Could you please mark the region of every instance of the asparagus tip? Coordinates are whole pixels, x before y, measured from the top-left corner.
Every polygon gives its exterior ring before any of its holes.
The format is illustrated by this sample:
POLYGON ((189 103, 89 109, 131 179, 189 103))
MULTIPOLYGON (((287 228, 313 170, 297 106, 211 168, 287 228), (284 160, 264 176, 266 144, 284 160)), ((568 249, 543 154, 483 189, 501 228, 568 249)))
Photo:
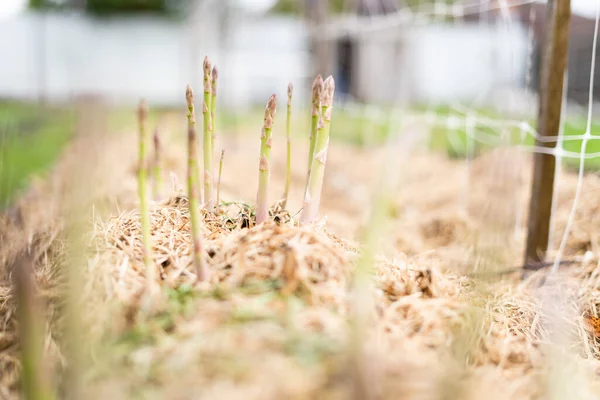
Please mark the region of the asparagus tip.
POLYGON ((292 82, 289 82, 288 87, 288 98, 291 98, 293 93, 293 86, 292 82))
POLYGON ((329 76, 324 82, 323 86, 322 99, 323 106, 330 106, 333 104, 333 100, 335 88, 335 82, 332 76, 329 76))
POLYGON ((276 94, 272 94, 269 99, 266 106, 265 111, 265 117, 266 119, 268 115, 274 116, 276 111, 277 101, 277 99, 276 94))
POLYGON ((186 87, 186 98, 188 107, 190 107, 193 105, 194 101, 194 92, 191 86, 188 84, 186 87))
POLYGON ((218 70, 216 65, 215 65, 212 70, 212 95, 215 96, 217 95, 217 88, 218 74, 218 70))
POLYGON ((313 82, 312 91, 313 100, 315 100, 319 98, 321 94, 323 87, 323 79, 321 75, 318 75, 313 82))
POLYGON ((210 75, 211 69, 211 63, 208 57, 209 56, 205 56, 203 63, 204 73, 206 75, 210 75))

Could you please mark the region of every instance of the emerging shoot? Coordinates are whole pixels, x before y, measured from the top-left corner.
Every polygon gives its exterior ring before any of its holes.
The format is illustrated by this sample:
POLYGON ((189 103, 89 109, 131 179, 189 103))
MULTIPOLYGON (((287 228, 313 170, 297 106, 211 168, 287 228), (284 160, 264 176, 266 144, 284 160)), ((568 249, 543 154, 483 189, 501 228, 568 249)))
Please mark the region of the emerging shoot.
POLYGON ((288 99, 287 108, 286 125, 287 147, 287 158, 286 173, 285 188, 282 203, 282 208, 285 209, 287 203, 291 181, 291 116, 291 109, 293 90, 293 86, 291 82, 288 85, 288 99))
POLYGON ((153 172, 154 184, 153 189, 153 196, 156 201, 159 198, 162 185, 161 152, 162 151, 161 146, 162 148, 160 137, 157 129, 155 129, 153 137, 154 149, 153 172))
POLYGON ((189 84, 186 89, 186 96, 188 111, 188 169, 187 180, 189 207, 193 247, 192 250, 192 258, 198 281, 204 280, 206 276, 203 261, 203 255, 199 209, 200 187, 198 169, 199 169, 196 124, 196 120, 194 102, 194 93, 189 84))
POLYGON ((329 76, 324 82, 321 100, 322 114, 319 122, 312 163, 305 195, 303 208, 301 216, 301 222, 306 224, 312 222, 316 219, 318 214, 326 162, 329 143, 329 136, 335 85, 333 77, 329 76))
POLYGON ((269 99, 265 109, 264 119, 264 123, 261 136, 261 143, 259 167, 259 185, 257 198, 256 219, 256 225, 265 222, 268 218, 269 211, 268 200, 268 190, 270 170, 270 155, 272 143, 272 138, 271 134, 276 110, 276 96, 274 93, 269 99))
POLYGON ((214 206, 213 187, 213 175, 212 162, 213 156, 212 152, 213 148, 212 141, 212 122, 211 113, 212 93, 211 64, 207 56, 205 57, 203 65, 204 73, 204 95, 203 99, 204 135, 203 145, 204 157, 204 202, 207 210, 212 210, 214 206))
POLYGON ((222 173, 223 163, 225 150, 223 150, 222 149, 220 158, 218 175, 217 188, 216 204, 217 210, 218 210, 220 203, 220 190, 222 173))
POLYGON ((308 156, 307 179, 307 183, 310 178, 310 174, 312 166, 313 159, 318 127, 320 117, 321 113, 321 98, 323 90, 323 79, 321 75, 318 75, 314 81, 312 87, 312 113, 310 137, 309 149, 308 156))

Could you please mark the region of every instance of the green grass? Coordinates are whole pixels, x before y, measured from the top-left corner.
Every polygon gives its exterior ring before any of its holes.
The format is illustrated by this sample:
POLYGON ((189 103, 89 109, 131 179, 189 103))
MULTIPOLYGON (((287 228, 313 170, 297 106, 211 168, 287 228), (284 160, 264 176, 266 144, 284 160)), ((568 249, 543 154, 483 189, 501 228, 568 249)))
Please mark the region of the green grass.
MULTIPOLYGON (((580 135, 584 133, 586 128, 586 124, 585 121, 580 121, 575 120, 569 121, 565 124, 565 135, 580 135)), ((582 140, 564 141, 564 149, 570 151, 579 153, 581 150, 582 140)), ((596 171, 600 170, 600 158, 594 158, 585 160, 585 169, 592 171, 596 171)), ((600 140, 596 139, 588 141, 585 153, 593 153, 600 152, 600 140)), ((600 122, 594 121, 591 126, 591 135, 600 135, 600 122)), ((575 159, 565 159, 565 163, 568 168, 578 168, 579 164, 579 160, 575 159)))
MULTIPOLYGON (((0 209, 7 207, 27 186, 31 176, 46 174, 74 132, 74 117, 66 108, 46 107, 18 102, 0 101, 0 209)), ((331 133, 332 139, 362 146, 383 144, 390 130, 389 110, 383 108, 383 113, 378 117, 359 110, 354 112, 334 106, 334 116, 331 133)), ((466 153, 466 138, 464 126, 458 127, 454 135, 454 144, 449 141, 447 128, 444 124, 431 127, 429 145, 432 150, 444 152, 452 158, 464 158, 466 153)), ((259 131, 262 124, 262 109, 252 109, 244 113, 236 115, 225 110, 219 113, 219 130, 226 132, 247 132, 251 129, 259 131)), ((310 127, 309 110, 295 108, 292 112, 292 135, 297 138, 308 138, 310 127)), ((110 110, 108 127, 111 132, 135 123, 135 114, 133 109, 110 110)), ((565 125, 565 136, 579 135, 585 132, 585 118, 570 118, 565 125)), ((432 112, 441 117, 454 113, 464 122, 461 115, 446 106, 439 106, 434 108, 416 107, 411 112, 432 112)), ((497 138, 499 130, 477 125, 477 134, 497 138)), ((285 116, 277 115, 275 123, 275 135, 284 135, 285 116)), ((569 151, 580 152, 582 140, 564 141, 564 148, 569 151)), ((600 158, 585 161, 585 171, 600 171, 600 158)), ((501 121, 502 117, 493 110, 477 110, 477 115, 484 115, 489 119, 501 121)), ((164 110, 151 109, 149 127, 153 128, 164 110)), ((600 140, 590 140, 587 146, 587 153, 600 152, 600 140)), ((509 130, 512 145, 521 142, 517 127, 509 130)), ((564 159, 564 165, 570 169, 576 169, 580 162, 576 159, 564 159)), ((473 148, 475 155, 491 147, 477 142, 473 148)), ((600 135, 600 121, 593 121, 591 132, 595 135, 600 135)), ((533 139, 528 136, 524 144, 533 145, 533 139)))
POLYGON ((35 105, 13 102, 0 102, 0 209, 7 207, 22 190, 26 188, 29 180, 33 175, 44 174, 56 159, 72 135, 73 129, 73 120, 71 116, 66 110, 51 107, 45 108, 35 105))
MULTIPOLYGON (((0 210, 9 206, 27 187, 30 180, 33 176, 46 174, 60 155, 64 147, 74 135, 75 127, 75 110, 65 106, 42 106, 32 103, 27 103, 12 101, 0 101, 0 210)), ((110 133, 117 133, 125 127, 130 128, 136 124, 136 113, 134 107, 120 107, 108 109, 106 130, 110 133)), ((149 116, 149 129, 151 134, 166 109, 151 109, 149 116)))
MULTIPOLYGON (((437 151, 445 151, 448 156, 452 158, 464 158, 466 155, 466 149, 467 137, 464 126, 458 127, 453 135, 454 141, 450 139, 447 126, 434 126, 431 131, 430 143, 430 148, 437 151)), ((583 134, 586 129, 586 120, 579 118, 573 118, 565 122, 564 136, 578 136, 583 134)), ((522 143, 519 128, 514 127, 506 129, 507 137, 507 143, 514 145, 521 144, 528 146, 534 146, 534 138, 528 134, 522 143)), ((475 128, 477 137, 488 137, 494 139, 499 143, 499 132, 497 128, 492 128, 479 124, 475 128)), ((567 151, 579 153, 581 150, 582 140, 565 140, 562 147, 567 151)), ((592 158, 585 161, 585 170, 590 171, 596 171, 600 170, 600 158, 592 158)), ((475 140, 472 144, 475 156, 483 151, 491 149, 493 146, 475 140)), ((593 153, 600 152, 600 140, 595 139, 588 141, 586 153, 593 153)), ((580 160, 572 158, 563 158, 563 165, 569 169, 578 169, 580 160)), ((594 121, 591 125, 591 131, 592 135, 600 135, 600 121, 594 121)), ((485 113, 486 118, 498 121, 502 121, 502 117, 492 115, 485 113)), ((464 116, 460 116, 461 124, 464 124, 464 116)), ((534 121, 529 121, 530 125, 535 126, 534 121)))
MULTIPOLYGON (((362 146, 366 145, 383 143, 388 134, 390 125, 388 118, 373 122, 368 116, 360 115, 338 108, 334 104, 332 121, 331 138, 337 140, 362 146)), ((229 133, 246 133, 252 130, 259 133, 263 122, 263 109, 256 108, 237 115, 224 110, 217 116, 219 122, 220 130, 229 133)), ((304 138, 308 141, 310 130, 310 110, 293 108, 292 112, 291 135, 295 138, 304 138)), ((278 140, 285 137, 285 113, 278 113, 275 118, 275 122, 273 130, 274 138, 278 140)))

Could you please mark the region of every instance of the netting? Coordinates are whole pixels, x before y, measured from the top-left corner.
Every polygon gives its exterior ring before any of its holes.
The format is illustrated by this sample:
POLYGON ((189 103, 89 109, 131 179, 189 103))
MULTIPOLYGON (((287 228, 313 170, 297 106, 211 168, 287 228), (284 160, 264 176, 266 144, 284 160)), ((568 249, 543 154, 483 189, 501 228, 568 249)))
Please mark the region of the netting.
MULTIPOLYGON (((369 122, 364 125, 371 127, 384 121, 389 121, 390 130, 400 125, 391 122, 409 118, 424 125, 428 133, 427 140, 432 144, 432 135, 442 132, 448 154, 462 158, 465 165, 463 181, 455 183, 463 187, 463 213, 468 214, 468 195, 477 182, 472 182, 472 164, 481 152, 496 149, 517 149, 524 153, 541 153, 555 157, 556 167, 548 253, 553 263, 552 271, 556 272, 565 256, 565 250, 579 208, 586 173, 596 171, 600 151, 589 144, 600 138, 600 133, 594 122, 594 80, 600 3, 596 5, 595 18, 587 18, 587 41, 584 50, 571 29, 571 46, 588 54, 583 60, 569 53, 568 67, 565 73, 560 129, 557 136, 541 135, 536 128, 537 106, 537 89, 539 85, 540 49, 546 16, 545 4, 532 1, 480 1, 472 3, 435 1, 418 3, 410 7, 400 7, 393 13, 346 18, 327 24, 323 38, 334 40, 341 37, 351 37, 367 43, 371 35, 397 30, 404 32, 405 43, 420 40, 419 26, 481 27, 481 35, 491 32, 492 39, 487 41, 488 49, 471 51, 469 62, 477 64, 489 58, 495 59, 500 71, 506 66, 507 71, 499 73, 492 69, 482 71, 496 76, 465 99, 454 100, 452 96, 437 95, 426 97, 425 102, 418 91, 410 93, 408 97, 425 106, 417 109, 400 102, 400 94, 392 107, 365 105, 349 100, 342 106, 350 115, 369 122), (560 199, 560 187, 565 174, 577 174, 577 182, 566 224, 558 227, 555 216, 560 199), (588 71, 587 104, 579 105, 569 94, 569 69, 579 78, 588 71), (546 147, 541 144, 556 142, 554 147, 546 147), (491 57, 482 54, 487 51, 491 57)), ((521 198, 529 194, 522 182, 513 186, 514 192, 504 194, 503 202, 510 203, 513 210, 513 237, 517 238, 526 234, 525 218, 527 211, 521 198)), ((442 76, 425 76, 431 80, 456 80, 462 76, 449 74, 442 76)), ((436 50, 443 53, 446 41, 438 34, 439 45, 436 50)), ((573 12, 572 24, 581 24, 582 16, 573 12)), ((418 59, 411 59, 400 66, 418 63, 418 59)), ((396 73, 418 76, 399 68, 396 73)), ((511 179, 522 180, 522 174, 514 173, 511 179)), ((364 142, 369 142, 369 132, 365 127, 364 142)), ((523 164, 518 168, 530 170, 532 164, 523 164)), ((406 134, 411 132, 396 131, 389 134, 406 134)), ((507 165, 496 165, 495 168, 506 169, 507 165)), ((406 87, 399 87, 398 92, 406 91, 406 87)), ((407 50, 408 58, 415 54, 407 50)), ((510 156, 504 162, 512 163, 510 156)))

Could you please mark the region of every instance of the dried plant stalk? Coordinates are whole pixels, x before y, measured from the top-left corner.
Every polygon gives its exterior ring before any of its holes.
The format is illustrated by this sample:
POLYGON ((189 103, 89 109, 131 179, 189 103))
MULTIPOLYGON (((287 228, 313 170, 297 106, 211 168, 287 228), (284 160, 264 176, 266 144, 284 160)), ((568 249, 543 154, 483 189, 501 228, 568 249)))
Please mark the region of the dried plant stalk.
POLYGON ((204 138, 203 142, 204 160, 204 202, 207 210, 212 210, 214 206, 213 187, 213 171, 212 166, 213 156, 212 152, 213 148, 212 141, 212 124, 211 111, 212 95, 211 64, 209 58, 205 57, 203 65, 204 73, 204 89, 203 106, 204 128, 204 138))
POLYGON ((314 151, 317 135, 318 125, 320 117, 321 111, 321 97, 323 89, 323 79, 321 75, 318 75, 314 81, 312 87, 312 113, 309 149, 308 155, 307 178, 307 185, 309 179, 313 161, 314 151))
POLYGON ((138 183, 140 202, 140 209, 142 230, 143 252, 144 263, 147 276, 148 287, 152 293, 156 282, 156 272, 153 265, 152 258, 152 248, 150 230, 150 216, 148 202, 148 188, 147 179, 148 175, 147 160, 147 131, 148 109, 146 101, 142 100, 139 105, 138 110, 139 140, 139 155, 138 178, 138 183))
POLYGON ((257 198, 256 219, 257 224, 264 222, 268 219, 268 213, 269 209, 268 202, 268 190, 270 170, 270 155, 272 143, 271 133, 276 111, 276 95, 272 94, 268 101, 265 109, 264 120, 264 124, 262 129, 259 168, 259 185, 257 198))
POLYGON ((220 203, 220 192, 222 173, 223 163, 225 150, 222 150, 221 153, 219 164, 219 168, 217 185, 216 206, 218 210, 220 203))
POLYGON ((287 106, 286 125, 287 147, 287 156, 286 173, 285 188, 283 197, 282 202, 282 208, 286 208, 291 182, 291 110, 293 91, 293 86, 291 82, 288 85, 288 101, 287 106))
POLYGON ((199 211, 200 186, 198 170, 198 150, 194 101, 194 93, 192 88, 188 85, 186 89, 186 96, 188 111, 188 170, 187 179, 189 208, 193 246, 193 260, 197 281, 204 280, 206 277, 203 260, 203 251, 199 211))
POLYGON ((159 134, 158 129, 155 129, 153 137, 154 149, 153 172, 154 183, 153 190, 153 196, 155 200, 159 198, 162 185, 162 164, 161 160, 162 158, 161 154, 162 150, 162 146, 159 134))
POLYGON ((329 76, 324 83, 321 101, 322 107, 322 113, 319 124, 310 174, 308 183, 306 188, 303 208, 301 218, 301 223, 309 223, 315 220, 318 214, 324 175, 329 142, 329 136, 335 85, 333 77, 329 76))
MULTIPOLYGON (((362 238, 363 247, 352 275, 352 294, 349 298, 349 340, 348 344, 350 379, 352 386, 352 399, 377 399, 378 376, 381 376, 377 355, 366 350, 365 344, 368 340, 368 333, 374 317, 374 287, 373 287, 376 258, 377 253, 381 250, 381 244, 385 239, 388 217, 400 178, 401 164, 414 146, 415 140, 412 135, 406 135, 403 139, 391 138, 385 146, 384 164, 377 175, 377 181, 373 191, 373 196, 370 207, 370 216, 362 238)), ((425 285, 422 290, 424 295, 432 289, 423 281, 425 285)))
POLYGON ((14 276, 17 299, 17 313, 20 326, 19 335, 21 350, 22 372, 22 387, 24 398, 32 400, 50 400, 55 398, 47 368, 44 355, 44 329, 43 324, 45 320, 40 303, 37 298, 33 277, 32 265, 35 258, 28 252, 17 261, 14 270, 14 276))

